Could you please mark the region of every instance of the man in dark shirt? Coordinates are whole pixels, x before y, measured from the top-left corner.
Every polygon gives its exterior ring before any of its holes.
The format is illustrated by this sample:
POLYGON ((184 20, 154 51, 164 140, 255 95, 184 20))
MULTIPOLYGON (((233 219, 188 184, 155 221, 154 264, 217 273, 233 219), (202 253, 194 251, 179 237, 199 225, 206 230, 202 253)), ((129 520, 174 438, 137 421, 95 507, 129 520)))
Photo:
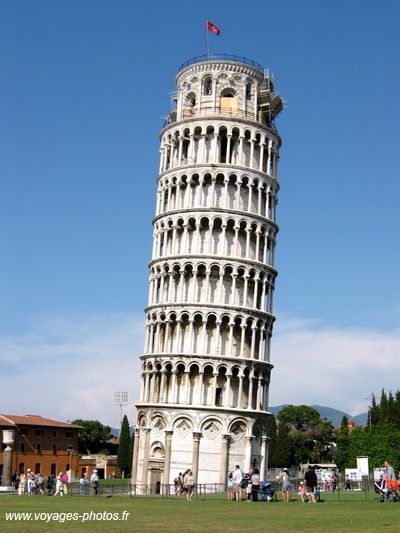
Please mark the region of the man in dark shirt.
POLYGON ((318 479, 316 475, 314 466, 310 464, 305 473, 305 474, 304 478, 306 487, 306 492, 309 499, 309 503, 316 503, 315 497, 314 494, 314 489, 317 485, 318 483, 318 479))

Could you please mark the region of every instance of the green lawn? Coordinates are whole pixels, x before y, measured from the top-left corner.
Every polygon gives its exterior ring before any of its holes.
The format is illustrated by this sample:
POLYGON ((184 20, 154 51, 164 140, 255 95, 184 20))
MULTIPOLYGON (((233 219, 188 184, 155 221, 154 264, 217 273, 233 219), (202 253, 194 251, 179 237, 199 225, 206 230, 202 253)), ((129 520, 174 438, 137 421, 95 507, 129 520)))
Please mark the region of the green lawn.
POLYGON ((115 531, 171 533, 190 532, 262 531, 275 532, 300 531, 305 530, 324 533, 332 531, 361 531, 365 532, 400 531, 400 503, 386 504, 379 504, 364 500, 364 494, 343 495, 339 503, 333 495, 326 496, 325 501, 318 504, 302 504, 298 501, 285 504, 281 501, 272 504, 237 502, 228 502, 221 496, 209 496, 205 499, 195 499, 189 503, 182 497, 172 497, 168 499, 162 499, 158 497, 123 497, 65 496, 61 497, 45 496, 0 496, 0 531, 9 532, 86 531, 95 528, 96 532, 110 532, 115 531), (127 521, 66 521, 62 523, 58 521, 6 521, 5 512, 70 513, 89 513, 90 511, 116 513, 130 512, 127 521))

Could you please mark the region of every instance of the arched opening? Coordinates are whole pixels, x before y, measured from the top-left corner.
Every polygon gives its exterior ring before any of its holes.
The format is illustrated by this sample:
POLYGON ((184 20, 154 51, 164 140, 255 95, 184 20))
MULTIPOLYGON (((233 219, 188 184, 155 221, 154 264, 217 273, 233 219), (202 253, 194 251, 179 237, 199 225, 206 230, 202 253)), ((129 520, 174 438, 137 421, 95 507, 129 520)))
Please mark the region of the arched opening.
POLYGON ((222 114, 233 115, 237 115, 238 109, 238 101, 235 90, 232 88, 226 88, 221 91, 220 100, 220 110, 222 114))
POLYGON ((219 130, 219 162, 222 163, 226 163, 227 161, 227 128, 222 126, 219 130))
POLYGON ((206 96, 212 95, 212 80, 211 76, 206 76, 203 81, 203 94, 206 96))

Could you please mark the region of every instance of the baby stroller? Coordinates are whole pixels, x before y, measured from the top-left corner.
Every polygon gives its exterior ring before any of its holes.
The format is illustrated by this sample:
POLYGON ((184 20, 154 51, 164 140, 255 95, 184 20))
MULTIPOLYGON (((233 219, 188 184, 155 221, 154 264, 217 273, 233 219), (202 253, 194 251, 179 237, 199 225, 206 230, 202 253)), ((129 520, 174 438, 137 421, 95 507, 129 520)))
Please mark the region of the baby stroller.
POLYGON ((265 481, 261 483, 262 488, 258 490, 258 493, 262 496, 261 501, 265 503, 275 502, 279 500, 277 500, 276 492, 271 483, 267 481, 265 481))
POLYGON ((386 484, 384 480, 381 480, 374 483, 374 490, 376 494, 379 494, 379 497, 375 498, 373 502, 380 503, 386 502, 389 503, 399 501, 399 496, 397 492, 399 488, 399 483, 396 481, 387 481, 386 484))

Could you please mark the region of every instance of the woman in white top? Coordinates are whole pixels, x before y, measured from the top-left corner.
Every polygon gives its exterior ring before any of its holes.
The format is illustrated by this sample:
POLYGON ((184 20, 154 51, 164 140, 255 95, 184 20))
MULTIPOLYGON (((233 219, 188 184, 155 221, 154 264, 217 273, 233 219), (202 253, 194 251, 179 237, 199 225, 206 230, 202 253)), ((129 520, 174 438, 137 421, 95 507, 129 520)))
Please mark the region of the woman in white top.
POLYGON ((64 484, 62 476, 62 472, 61 471, 57 477, 56 484, 56 491, 54 495, 55 496, 57 496, 59 493, 62 497, 64 493, 64 484))
POLYGON ((258 491, 261 487, 260 477, 259 474, 259 470, 255 468, 254 471, 253 475, 251 476, 252 494, 252 501, 257 503, 258 499, 258 491))

